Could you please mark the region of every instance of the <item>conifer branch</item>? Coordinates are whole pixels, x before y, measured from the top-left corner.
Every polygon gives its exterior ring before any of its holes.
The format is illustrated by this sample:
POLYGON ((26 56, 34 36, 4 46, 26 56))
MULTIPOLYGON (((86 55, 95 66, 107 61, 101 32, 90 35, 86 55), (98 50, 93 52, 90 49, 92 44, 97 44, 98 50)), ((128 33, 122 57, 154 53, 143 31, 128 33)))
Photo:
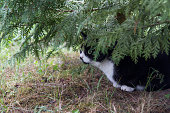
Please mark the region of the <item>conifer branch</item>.
MULTIPOLYGON (((110 5, 105 7, 99 8, 95 8, 89 9, 86 11, 95 11, 100 10, 107 9, 116 5, 119 5, 117 4, 112 4, 114 5, 110 5)), ((67 12, 74 12, 76 10, 68 10, 56 9, 57 12, 64 12, 62 13, 67 12)))
POLYGON ((170 24, 170 20, 169 20, 162 22, 158 22, 150 25, 144 26, 141 28, 146 28, 155 26, 167 23, 168 24, 170 24))
MULTIPOLYGON (((167 21, 154 23, 149 25, 143 26, 142 29, 143 29, 147 28, 152 27, 163 24, 170 24, 170 21, 168 19, 167 21)), ((134 27, 129 29, 130 30, 134 29, 132 30, 134 30, 134 34, 135 34, 137 29, 139 29, 137 26, 139 22, 135 22, 135 26, 134 27)))
MULTIPOLYGON (((154 53, 155 57, 160 50, 166 51, 167 54, 169 51, 169 34, 167 32, 160 36, 159 32, 155 32, 155 29, 149 29, 150 35, 149 33, 145 33, 145 29, 152 28, 159 26, 156 30, 162 31, 162 29, 169 32, 169 28, 164 26, 170 26, 170 19, 165 20, 165 18, 169 18, 168 14, 169 12, 169 7, 165 5, 166 1, 151 1, 143 0, 147 2, 145 3, 141 0, 129 0, 121 2, 120 0, 114 1, 102 0, 102 3, 100 0, 90 1, 92 0, 87 0, 85 4, 78 4, 70 2, 71 3, 66 4, 62 1, 56 1, 54 0, 49 2, 49 0, 38 1, 34 1, 34 5, 31 1, 26 1, 18 2, 22 0, 6 1, 2 0, 2 3, 7 6, 0 7, 0 20, 2 24, 0 26, 0 39, 7 39, 9 36, 9 39, 15 38, 14 31, 19 34, 21 30, 24 36, 19 38, 26 42, 21 47, 19 54, 15 55, 16 58, 23 57, 27 56, 27 53, 31 52, 36 55, 39 51, 49 47, 56 48, 56 46, 60 46, 63 42, 67 42, 66 47, 77 47, 82 43, 82 39, 78 37, 80 33, 83 29, 91 30, 91 36, 89 40, 99 36, 107 38, 100 38, 100 42, 104 42, 98 46, 98 51, 102 50, 103 52, 107 51, 106 47, 113 44, 117 39, 120 45, 115 49, 113 57, 115 61, 119 62, 125 55, 131 55, 132 59, 136 59, 138 55, 139 56, 144 53, 147 59, 150 55, 150 53, 154 53), (159 38, 154 38, 154 42, 158 42, 153 45, 151 42, 151 38, 145 38, 141 41, 138 40, 138 37, 144 36, 157 37, 159 38), (43 26, 38 28, 34 29, 34 25, 43 26), (137 33, 138 29, 142 29, 141 32, 137 33), (88 1, 93 5, 87 5, 88 1), (136 38, 133 38, 133 33, 135 34, 136 38), (153 50, 147 48, 157 48, 153 50), (134 51, 138 51, 134 55, 134 51), (153 21, 159 19, 159 21, 153 21), (146 23, 142 23, 143 20, 146 23), (143 47, 144 44, 147 47, 143 47), (130 47, 132 49, 126 49, 130 47), (35 36, 31 38, 31 36, 35 36)), ((89 45, 92 45, 96 42, 90 42, 89 45)))

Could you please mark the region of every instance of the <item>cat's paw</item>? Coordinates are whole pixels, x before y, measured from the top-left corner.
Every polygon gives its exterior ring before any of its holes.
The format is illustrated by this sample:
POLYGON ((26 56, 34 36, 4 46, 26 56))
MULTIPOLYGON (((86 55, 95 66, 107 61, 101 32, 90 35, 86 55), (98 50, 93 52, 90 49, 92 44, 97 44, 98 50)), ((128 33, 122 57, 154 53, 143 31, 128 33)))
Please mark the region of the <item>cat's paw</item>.
POLYGON ((134 91, 135 88, 130 87, 125 85, 122 85, 121 88, 121 90, 130 92, 134 91))
POLYGON ((113 86, 116 88, 121 88, 121 85, 117 84, 118 83, 113 83, 113 86))

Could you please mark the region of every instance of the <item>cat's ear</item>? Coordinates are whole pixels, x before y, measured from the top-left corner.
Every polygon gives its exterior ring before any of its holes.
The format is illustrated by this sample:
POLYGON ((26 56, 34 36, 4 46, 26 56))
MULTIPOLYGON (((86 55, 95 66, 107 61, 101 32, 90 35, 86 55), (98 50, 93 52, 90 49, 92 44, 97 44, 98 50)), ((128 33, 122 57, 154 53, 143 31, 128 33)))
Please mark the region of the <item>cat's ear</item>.
POLYGON ((87 34, 86 34, 83 32, 81 32, 81 37, 82 35, 84 41, 85 40, 87 39, 87 34))

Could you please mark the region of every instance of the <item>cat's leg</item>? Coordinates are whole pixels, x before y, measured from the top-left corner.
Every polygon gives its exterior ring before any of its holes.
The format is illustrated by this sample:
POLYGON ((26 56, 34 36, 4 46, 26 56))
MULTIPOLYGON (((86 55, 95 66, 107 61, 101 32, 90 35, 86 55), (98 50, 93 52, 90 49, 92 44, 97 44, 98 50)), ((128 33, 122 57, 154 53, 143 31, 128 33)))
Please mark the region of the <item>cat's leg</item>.
POLYGON ((136 90, 141 91, 145 89, 145 86, 139 85, 137 85, 136 88, 136 90))
POLYGON ((135 90, 135 88, 127 86, 128 85, 122 85, 121 88, 121 90, 131 92, 135 90))
POLYGON ((113 86, 116 88, 121 88, 121 84, 120 86, 117 82, 113 82, 113 86))

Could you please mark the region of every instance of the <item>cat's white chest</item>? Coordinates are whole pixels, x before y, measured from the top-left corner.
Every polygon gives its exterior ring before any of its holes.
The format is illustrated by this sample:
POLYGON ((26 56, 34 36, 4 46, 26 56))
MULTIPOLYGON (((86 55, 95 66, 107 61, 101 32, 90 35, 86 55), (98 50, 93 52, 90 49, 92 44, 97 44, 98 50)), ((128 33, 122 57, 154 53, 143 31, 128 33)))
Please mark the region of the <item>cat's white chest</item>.
POLYGON ((122 86, 120 85, 116 82, 116 81, 113 76, 114 76, 115 72, 114 74, 115 70, 114 72, 114 63, 112 61, 105 59, 104 61, 100 62, 92 61, 92 63, 91 64, 96 67, 100 69, 100 70, 104 72, 104 73, 107 77, 113 84, 114 87, 119 88, 122 86))
POLYGON ((111 61, 107 60, 105 60, 101 62, 97 62, 93 61, 92 64, 93 65, 100 69, 101 70, 107 75, 112 75, 113 77, 114 73, 114 65, 111 61))

